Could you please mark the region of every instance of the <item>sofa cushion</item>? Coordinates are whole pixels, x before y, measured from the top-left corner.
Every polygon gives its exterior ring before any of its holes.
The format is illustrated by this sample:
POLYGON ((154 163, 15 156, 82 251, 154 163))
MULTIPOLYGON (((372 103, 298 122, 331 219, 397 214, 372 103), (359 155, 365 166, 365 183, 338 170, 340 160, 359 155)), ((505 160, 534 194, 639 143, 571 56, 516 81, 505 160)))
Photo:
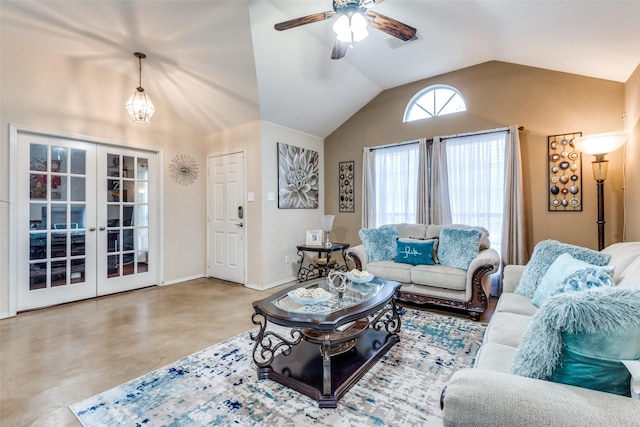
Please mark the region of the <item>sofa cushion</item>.
POLYGON ((410 273, 411 282, 417 285, 429 286, 434 287, 462 291, 466 290, 467 276, 466 272, 457 268, 440 265, 418 265, 411 268, 410 273))
POLYGON ((575 258, 598 266, 602 266, 607 265, 611 257, 609 254, 599 252, 586 248, 563 243, 553 240, 545 240, 538 243, 535 247, 531 258, 527 264, 515 292, 516 293, 532 298, 542 278, 550 266, 558 256, 564 253, 568 253, 575 258))
POLYGON ((490 371, 508 373, 512 364, 516 351, 516 347, 509 346, 498 343, 488 342, 490 343, 483 343, 479 351, 476 355, 476 359, 474 364, 474 368, 490 370, 490 371))
MULTIPOLYGON (((568 277, 573 276, 576 272, 591 268, 600 269, 606 276, 613 270, 613 266, 604 266, 600 267, 574 258, 568 253, 563 253, 556 258, 549 267, 541 279, 539 284, 533 295, 532 302, 535 306, 539 307, 548 299, 549 295, 558 290, 561 286, 564 287, 564 282, 568 277)), ((597 285, 595 280, 587 281, 586 275, 583 282, 577 282, 578 288, 585 288, 597 285)), ((613 283, 610 279, 608 284, 613 285, 613 283)), ((578 279, 584 274, 582 272, 578 279)))
POLYGON ((496 307, 495 312, 506 312, 531 316, 537 312, 538 308, 532 304, 531 299, 515 293, 503 293, 498 300, 496 307))
POLYGON ((490 322, 485 333, 483 341, 488 342, 496 343, 517 348, 533 317, 527 315, 505 312, 494 312, 490 322))
POLYGON ((629 395, 630 374, 619 359, 640 359, 640 289, 629 289, 614 287, 600 287, 554 296, 545 303, 534 316, 522 339, 511 369, 512 373, 529 377, 560 382, 617 394, 629 395))
POLYGON ((461 269, 465 271, 467 270, 471 262, 478 255, 482 236, 482 232, 476 229, 464 229, 452 227, 445 227, 441 230, 438 247, 438 258, 441 264, 447 266, 461 269))
POLYGON ((400 238, 405 238, 426 239, 426 230, 428 226, 425 224, 416 224, 402 223, 400 224, 396 224, 400 238))
POLYGON ((640 269, 640 242, 615 243, 603 249, 602 252, 611 255, 609 264, 614 266, 613 279, 619 286, 626 287, 640 287, 640 281, 636 279, 639 277, 640 269))
POLYGON ((393 261, 379 261, 367 264, 367 271, 378 277, 388 280, 391 280, 403 283, 411 283, 411 273, 412 265, 408 264, 397 263, 393 261))
POLYGON ((398 239, 396 243, 397 247, 397 254, 395 260, 395 262, 417 265, 421 264, 428 265, 436 265, 432 258, 432 254, 434 247, 434 240, 416 240, 412 239, 408 241, 403 239, 398 239))
POLYGON ((396 255, 396 240, 399 236, 397 227, 394 225, 385 225, 378 228, 368 229, 361 229, 359 232, 359 236, 363 243, 367 256, 368 262, 372 262, 384 260, 393 260, 396 255))

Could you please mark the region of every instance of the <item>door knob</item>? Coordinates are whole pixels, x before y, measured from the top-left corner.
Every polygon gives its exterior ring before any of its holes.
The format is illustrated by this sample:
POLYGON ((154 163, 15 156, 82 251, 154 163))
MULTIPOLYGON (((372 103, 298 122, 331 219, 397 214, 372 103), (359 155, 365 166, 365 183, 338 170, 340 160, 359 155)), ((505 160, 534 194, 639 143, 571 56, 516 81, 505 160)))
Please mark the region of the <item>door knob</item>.
POLYGON ((240 222, 236 224, 238 227, 242 228, 243 226, 243 222, 240 222))
POLYGON ((101 231, 103 231, 107 228, 104 226, 100 226, 99 229, 101 231))
POLYGON ((94 231, 96 230, 96 227, 89 227, 89 231, 93 232, 94 231))

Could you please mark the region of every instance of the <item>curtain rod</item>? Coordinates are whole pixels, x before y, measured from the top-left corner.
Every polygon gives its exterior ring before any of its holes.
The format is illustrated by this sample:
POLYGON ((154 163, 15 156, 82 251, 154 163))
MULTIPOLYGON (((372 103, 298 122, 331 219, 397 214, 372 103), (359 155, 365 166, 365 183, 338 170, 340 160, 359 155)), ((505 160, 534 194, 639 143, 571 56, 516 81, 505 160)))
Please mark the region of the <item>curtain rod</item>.
MULTIPOLYGON (((502 132, 507 131, 505 132, 510 133, 510 127, 504 127, 491 130, 463 133, 459 134, 440 137, 441 141, 458 137, 477 135, 481 135, 502 132)), ((414 141, 408 141, 397 143, 393 143, 369 148, 369 151, 375 151, 376 149, 380 149, 415 144, 419 143, 418 139, 414 141)), ((517 129, 522 132, 525 129, 524 126, 519 126, 517 129)), ((425 140, 429 143, 433 143, 433 137, 425 140)))
MULTIPOLYGON (((498 128, 490 130, 475 132, 462 133, 460 134, 452 135, 441 137, 441 140, 452 139, 452 138, 468 136, 481 135, 494 133, 505 132, 510 133, 510 128, 508 127, 504 127, 502 128, 498 128)), ((521 131, 525 130, 523 126, 519 126, 517 129, 521 131)))

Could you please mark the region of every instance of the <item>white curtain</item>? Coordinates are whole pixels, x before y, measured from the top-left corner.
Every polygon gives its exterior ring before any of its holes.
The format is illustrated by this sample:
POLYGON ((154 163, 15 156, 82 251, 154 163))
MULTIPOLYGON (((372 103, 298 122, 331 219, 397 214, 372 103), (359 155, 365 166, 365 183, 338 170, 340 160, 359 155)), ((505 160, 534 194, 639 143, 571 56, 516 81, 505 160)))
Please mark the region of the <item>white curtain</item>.
POLYGON ((519 134, 517 126, 511 126, 507 139, 505 149, 505 164, 504 185, 505 189, 501 251, 501 257, 503 265, 516 264, 525 264, 528 259, 526 244, 522 174, 521 156, 519 134))
POLYGON ((365 148, 363 155, 363 208, 362 223, 364 228, 372 228, 387 224, 404 223, 415 223, 417 212, 417 199, 419 152, 417 143, 408 143, 371 149, 365 148))
POLYGON ((375 184, 375 149, 368 147, 363 147, 363 170, 362 191, 363 195, 362 210, 362 228, 371 228, 375 227, 374 223, 376 214, 375 209, 376 189, 375 184))
POLYGON ((426 138, 420 138, 418 142, 419 144, 419 156, 417 198, 417 208, 416 221, 420 224, 428 224, 430 191, 429 186, 429 167, 431 156, 431 145, 426 138))
POLYGON ((451 204, 452 222, 454 223, 485 227, 489 230, 491 246, 501 253, 503 221, 505 172, 505 146, 508 133, 506 129, 446 138, 449 195, 451 204))

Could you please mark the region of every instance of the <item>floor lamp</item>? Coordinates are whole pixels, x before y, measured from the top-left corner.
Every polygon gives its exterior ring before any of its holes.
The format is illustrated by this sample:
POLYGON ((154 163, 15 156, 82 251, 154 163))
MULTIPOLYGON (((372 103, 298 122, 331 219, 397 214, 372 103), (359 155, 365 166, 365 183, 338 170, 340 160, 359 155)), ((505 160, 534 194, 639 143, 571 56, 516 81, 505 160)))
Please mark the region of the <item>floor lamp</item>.
POLYGON ((604 241, 604 227, 605 223, 604 216, 604 182, 607 178, 608 164, 609 161, 605 159, 606 154, 616 151, 619 148, 626 142, 627 136, 625 132, 612 132, 590 135, 576 139, 574 142, 575 147, 584 154, 594 155, 595 159, 592 163, 593 174, 597 187, 597 208, 598 244, 598 250, 602 250, 605 246, 604 241))

